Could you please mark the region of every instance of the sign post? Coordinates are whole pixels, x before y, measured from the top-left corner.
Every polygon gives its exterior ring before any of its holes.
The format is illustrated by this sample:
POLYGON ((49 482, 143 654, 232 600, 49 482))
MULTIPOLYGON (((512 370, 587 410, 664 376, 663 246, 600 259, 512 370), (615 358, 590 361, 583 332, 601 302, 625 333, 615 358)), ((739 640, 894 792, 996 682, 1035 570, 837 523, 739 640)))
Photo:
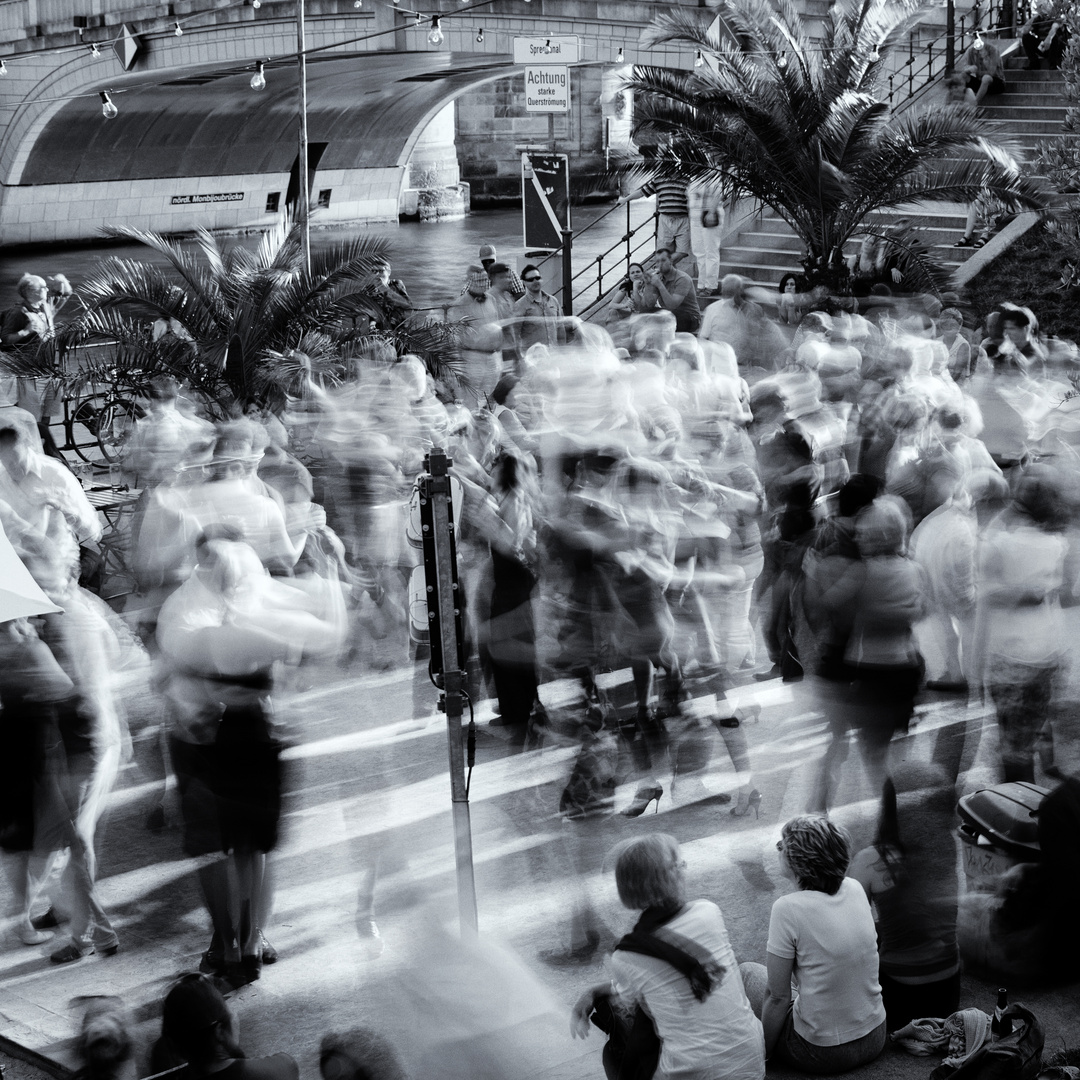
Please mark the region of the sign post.
POLYGON ((432 448, 425 460, 427 472, 419 477, 419 502, 430 639, 432 676, 441 691, 440 706, 446 715, 460 928, 464 936, 476 934, 478 928, 469 803, 469 788, 465 773, 466 764, 471 768, 475 745, 474 723, 470 720, 468 755, 462 726, 464 696, 463 595, 457 577, 455 529, 451 479, 447 471, 452 463, 441 448, 432 448))

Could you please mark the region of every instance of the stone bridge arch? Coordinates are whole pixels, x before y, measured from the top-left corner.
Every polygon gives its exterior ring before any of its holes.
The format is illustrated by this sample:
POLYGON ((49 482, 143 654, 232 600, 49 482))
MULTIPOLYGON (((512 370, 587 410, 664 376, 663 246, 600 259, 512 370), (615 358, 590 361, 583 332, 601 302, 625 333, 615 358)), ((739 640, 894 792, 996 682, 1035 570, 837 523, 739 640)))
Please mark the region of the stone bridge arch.
MULTIPOLYGON (((93 238, 105 224, 120 223, 166 231, 185 231, 200 225, 212 228, 260 228, 272 223, 285 201, 296 153, 295 29, 293 0, 263 0, 259 9, 211 0, 210 11, 197 11, 195 2, 169 5, 173 15, 142 20, 129 0, 94 0, 102 15, 87 18, 82 33, 61 24, 68 0, 20 0, 0 6, 0 53, 7 62, 5 125, 0 136, 0 243, 51 242, 93 238), (131 71, 124 73, 110 45, 125 25, 137 33, 143 48, 131 71), (266 90, 256 93, 248 85, 256 60, 269 58, 266 90), (120 115, 105 121, 98 93, 111 90, 120 115), (101 59, 90 57, 91 43, 98 42, 101 59), (179 38, 172 31, 175 20, 185 29, 179 38)), ((516 72, 509 54, 513 35, 578 34, 586 45, 581 73, 611 63, 621 47, 627 62, 647 57, 637 48, 640 30, 662 6, 633 0, 495 0, 480 11, 462 11, 443 0, 444 42, 437 49, 426 40, 430 21, 419 22, 384 0, 368 0, 358 13, 350 0, 309 0, 307 31, 310 142, 325 148, 311 179, 314 196, 330 191, 323 220, 396 220, 409 155, 428 122, 451 101, 516 72)), ((688 64, 693 57, 649 53, 650 62, 688 64)), ((492 127, 494 138, 513 137, 513 132, 492 127)))

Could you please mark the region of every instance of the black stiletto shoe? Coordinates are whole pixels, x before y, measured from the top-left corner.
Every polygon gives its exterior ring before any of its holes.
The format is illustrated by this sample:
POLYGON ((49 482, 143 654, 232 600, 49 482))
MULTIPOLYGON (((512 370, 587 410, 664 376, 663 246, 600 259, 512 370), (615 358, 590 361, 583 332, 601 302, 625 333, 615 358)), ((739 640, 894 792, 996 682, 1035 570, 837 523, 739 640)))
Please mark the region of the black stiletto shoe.
POLYGON ((741 792, 739 795, 738 801, 736 806, 731 808, 730 813, 732 817, 746 817, 752 808, 756 820, 759 819, 759 810, 762 798, 760 793, 756 788, 744 796, 741 792))
POLYGON ((639 787, 630 806, 622 811, 623 816, 636 817, 642 815, 647 809, 651 802, 655 800, 657 804, 656 809, 658 813, 659 801, 664 791, 663 786, 657 785, 639 787))

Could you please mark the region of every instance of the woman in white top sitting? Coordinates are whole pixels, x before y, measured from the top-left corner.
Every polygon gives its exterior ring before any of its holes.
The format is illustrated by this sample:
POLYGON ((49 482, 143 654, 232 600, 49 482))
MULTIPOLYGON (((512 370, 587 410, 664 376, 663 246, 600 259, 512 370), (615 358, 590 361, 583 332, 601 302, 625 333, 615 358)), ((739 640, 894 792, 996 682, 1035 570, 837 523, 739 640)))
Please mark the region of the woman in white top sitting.
POLYGON ((772 907, 767 948, 767 971, 757 964, 743 964, 742 971, 755 1012, 763 996, 760 1011, 768 1055, 800 1071, 817 1074, 837 1074, 866 1064, 878 1057, 886 1041, 885 1013, 878 978, 878 956, 876 932, 870 905, 859 882, 845 876, 850 862, 850 841, 845 831, 823 816, 806 815, 791 819, 784 826, 778 846, 782 874, 798 884, 798 891, 779 897, 772 907))
MULTIPOLYGON (((643 912, 632 933, 622 939, 608 962, 611 979, 586 991, 573 1009, 572 1030, 575 1037, 587 1037, 594 1012, 619 1015, 640 1007, 651 1021, 661 1044, 658 1075, 677 1080, 762 1080, 765 1073, 764 1046, 761 1026, 750 1007, 722 916, 717 906, 708 900, 685 901, 684 863, 677 841, 668 834, 650 834, 631 841, 620 852, 615 870, 618 893, 625 907, 643 912)), ((605 1050, 605 1065, 609 1076, 652 1075, 635 1053, 633 1032, 621 1067, 610 1059, 614 1038, 605 1050)), ((608 1027, 597 1015, 597 1026, 608 1027)))

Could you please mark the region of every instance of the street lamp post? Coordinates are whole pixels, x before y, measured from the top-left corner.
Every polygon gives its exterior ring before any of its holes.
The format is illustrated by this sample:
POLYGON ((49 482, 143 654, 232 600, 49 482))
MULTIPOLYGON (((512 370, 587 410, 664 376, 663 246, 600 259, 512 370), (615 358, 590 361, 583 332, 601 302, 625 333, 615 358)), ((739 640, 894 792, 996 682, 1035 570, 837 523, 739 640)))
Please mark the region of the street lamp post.
POLYGON ((299 187, 298 210, 300 220, 302 224, 302 245, 305 270, 310 273, 311 267, 309 216, 309 183, 306 67, 305 26, 304 0, 297 0, 296 5, 298 72, 298 95, 299 117, 298 148, 298 179, 299 187))

